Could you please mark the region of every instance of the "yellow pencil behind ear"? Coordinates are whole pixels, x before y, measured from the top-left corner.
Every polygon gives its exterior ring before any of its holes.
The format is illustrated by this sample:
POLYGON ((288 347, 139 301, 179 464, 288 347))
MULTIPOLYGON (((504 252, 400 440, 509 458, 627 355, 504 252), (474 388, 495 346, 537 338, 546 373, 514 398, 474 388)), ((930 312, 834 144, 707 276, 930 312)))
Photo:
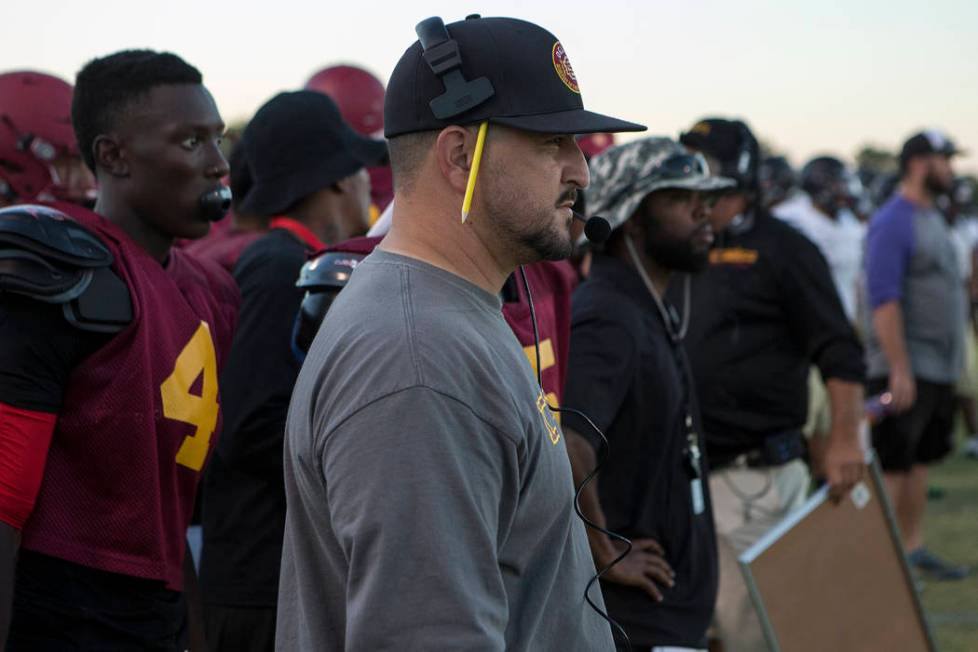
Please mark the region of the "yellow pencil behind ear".
POLYGON ((471 205, 484 147, 488 125, 488 121, 483 121, 480 125, 477 137, 473 160, 468 179, 462 207, 461 218, 462 223, 465 223, 471 209, 471 205))

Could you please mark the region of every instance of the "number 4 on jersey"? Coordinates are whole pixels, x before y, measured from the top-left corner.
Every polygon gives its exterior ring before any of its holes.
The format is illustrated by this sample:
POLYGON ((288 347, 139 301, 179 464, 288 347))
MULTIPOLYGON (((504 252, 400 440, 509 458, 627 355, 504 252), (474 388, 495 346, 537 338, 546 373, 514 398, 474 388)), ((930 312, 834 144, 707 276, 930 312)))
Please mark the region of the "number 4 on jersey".
POLYGON ((177 358, 173 372, 160 386, 163 408, 163 414, 167 418, 195 425, 195 434, 185 437, 176 456, 176 463, 200 472, 206 459, 210 440, 216 428, 219 408, 217 400, 218 390, 216 356, 210 331, 206 322, 201 322, 196 331, 177 358), (201 375, 200 394, 191 393, 191 389, 201 375))

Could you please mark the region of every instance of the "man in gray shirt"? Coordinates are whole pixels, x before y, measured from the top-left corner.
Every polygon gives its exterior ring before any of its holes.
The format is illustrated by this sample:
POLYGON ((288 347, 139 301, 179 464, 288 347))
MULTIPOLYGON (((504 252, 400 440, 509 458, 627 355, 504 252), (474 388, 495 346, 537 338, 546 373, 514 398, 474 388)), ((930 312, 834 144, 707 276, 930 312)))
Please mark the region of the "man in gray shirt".
MULTIPOLYGON (((609 625, 585 603, 584 590, 595 571, 582 523, 574 514, 572 477, 563 437, 523 351, 501 314, 500 289, 519 264, 567 256, 571 248, 571 204, 589 179, 586 165, 572 133, 644 129, 638 125, 584 111, 572 68, 557 39, 536 25, 512 19, 474 18, 444 27, 439 20, 419 24, 420 41, 409 48, 392 73, 384 116, 395 182, 395 210, 391 231, 378 249, 359 265, 325 319, 301 372, 290 408, 285 447, 285 476, 288 507, 281 574, 276 647, 281 650, 606 650, 614 648, 609 625), (463 199, 471 190, 480 159, 482 172, 470 205, 463 199), (464 202, 468 221, 459 219, 464 202)), ((590 596, 603 609, 597 587, 590 596)))
POLYGON ((911 565, 937 579, 963 579, 968 569, 946 562, 923 546, 922 525, 926 502, 928 466, 941 461, 952 449, 954 386, 963 366, 964 330, 967 322, 964 291, 947 222, 934 206, 934 197, 950 189, 953 177, 950 159, 957 151, 952 142, 939 132, 931 130, 916 134, 905 142, 900 155, 901 182, 896 194, 879 209, 870 222, 866 248, 866 273, 870 312, 867 342, 868 394, 879 395, 888 412, 872 429, 873 444, 880 461, 911 565))

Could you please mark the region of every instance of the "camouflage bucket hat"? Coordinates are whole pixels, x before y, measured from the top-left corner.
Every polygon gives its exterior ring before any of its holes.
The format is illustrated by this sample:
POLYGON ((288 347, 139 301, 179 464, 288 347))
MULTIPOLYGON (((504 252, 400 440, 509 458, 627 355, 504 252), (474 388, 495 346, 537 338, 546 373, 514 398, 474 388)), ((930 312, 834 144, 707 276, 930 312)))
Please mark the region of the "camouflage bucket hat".
POLYGON ((710 175, 708 163, 702 155, 692 153, 673 140, 663 137, 648 137, 611 148, 591 160, 591 183, 586 192, 588 215, 600 215, 606 219, 613 230, 622 225, 634 212, 645 197, 652 192, 664 189, 675 188, 714 192, 735 187, 735 180, 710 175))

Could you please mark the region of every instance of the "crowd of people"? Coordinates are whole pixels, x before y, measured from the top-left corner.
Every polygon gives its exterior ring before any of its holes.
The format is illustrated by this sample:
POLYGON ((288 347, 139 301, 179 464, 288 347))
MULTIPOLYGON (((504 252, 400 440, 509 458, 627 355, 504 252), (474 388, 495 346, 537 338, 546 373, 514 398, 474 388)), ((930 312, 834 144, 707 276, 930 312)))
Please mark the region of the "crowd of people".
POLYGON ((753 651, 767 648, 736 558, 825 483, 837 500, 864 479, 870 449, 882 468, 909 564, 921 579, 957 580, 971 572, 925 547, 923 525, 930 467, 951 453, 957 414, 968 430, 963 452, 978 457, 978 357, 972 308, 978 300, 978 221, 974 180, 953 175, 954 142, 934 128, 910 135, 889 170, 857 169, 836 156, 816 156, 796 172, 785 158, 764 154, 750 127, 740 119, 707 116, 674 136, 643 136, 616 145, 614 133, 646 130, 645 126, 585 110, 567 51, 547 29, 517 19, 472 17, 448 25, 428 18, 384 84, 358 66, 332 66, 267 101, 232 140, 199 70, 173 53, 129 49, 89 61, 71 84, 45 73, 0 73, 0 643, 8 650, 518 650, 753 651))

